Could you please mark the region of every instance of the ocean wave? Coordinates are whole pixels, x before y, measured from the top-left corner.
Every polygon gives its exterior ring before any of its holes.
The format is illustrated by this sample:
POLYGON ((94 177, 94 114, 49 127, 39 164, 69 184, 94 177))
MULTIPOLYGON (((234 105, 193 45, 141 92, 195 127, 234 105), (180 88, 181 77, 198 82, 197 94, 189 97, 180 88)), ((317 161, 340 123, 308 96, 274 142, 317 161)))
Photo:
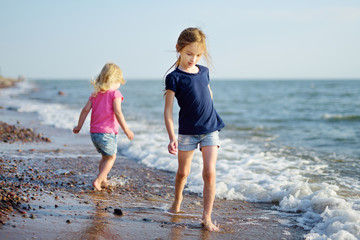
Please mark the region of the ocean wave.
MULTIPOLYGON (((239 144, 234 140, 224 138, 222 142, 222 147, 219 151, 219 155, 217 163, 217 178, 216 197, 231 200, 237 199, 252 202, 270 202, 276 204, 276 209, 285 212, 301 212, 297 225, 311 231, 305 239, 323 239, 327 237, 344 236, 351 236, 355 239, 360 237, 358 229, 360 218, 359 206, 337 194, 339 187, 333 183, 326 183, 312 180, 308 175, 327 176, 328 165, 320 159, 315 162, 308 158, 297 156, 289 157, 286 149, 279 149, 279 153, 265 152, 256 146, 239 144)), ((122 154, 139 161, 149 167, 175 172, 177 168, 177 161, 176 156, 169 155, 166 148, 167 140, 166 131, 154 131, 159 126, 148 126, 144 121, 134 124, 135 129, 141 128, 142 135, 130 142, 123 137, 119 144, 122 154), (146 133, 146 129, 151 130, 146 133)), ((192 165, 192 170, 187 182, 186 190, 197 193, 201 195, 203 186, 202 173, 203 162, 200 151, 195 151, 192 165)))
POLYGON ((325 114, 321 117, 326 120, 337 121, 360 121, 360 115, 349 115, 333 114, 325 114))
POLYGON ((13 87, 1 89, 0 93, 0 97, 3 99, 8 99, 6 98, 17 96, 33 90, 34 88, 34 84, 30 82, 25 80, 25 81, 18 83, 13 87))
MULTIPOLYGON (((62 129, 67 129, 72 130, 73 127, 76 126, 80 112, 79 110, 71 109, 65 105, 61 104, 50 104, 38 102, 30 101, 22 101, 17 103, 19 106, 18 112, 36 112, 39 116, 41 123, 47 125, 62 129)), ((82 132, 88 132, 90 128, 90 121, 88 116, 84 124, 82 132)))

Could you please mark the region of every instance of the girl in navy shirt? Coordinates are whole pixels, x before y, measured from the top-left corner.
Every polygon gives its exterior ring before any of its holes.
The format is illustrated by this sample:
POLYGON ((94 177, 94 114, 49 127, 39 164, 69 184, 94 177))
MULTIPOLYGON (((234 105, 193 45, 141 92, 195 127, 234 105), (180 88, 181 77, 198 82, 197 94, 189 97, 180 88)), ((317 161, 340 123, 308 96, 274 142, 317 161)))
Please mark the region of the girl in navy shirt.
POLYGON ((166 128, 169 136, 170 142, 168 146, 168 152, 175 155, 178 154, 178 169, 176 174, 175 187, 175 199, 169 211, 175 213, 180 212, 180 207, 183 197, 182 195, 186 180, 190 172, 194 151, 199 144, 203 159, 203 170, 202 174, 204 183, 203 195, 204 201, 204 206, 202 219, 204 227, 211 231, 219 231, 219 227, 212 223, 211 216, 215 195, 216 164, 218 147, 220 147, 219 132, 225 125, 215 109, 212 100, 212 93, 209 83, 209 72, 208 68, 197 64, 203 55, 208 62, 209 58, 207 52, 205 37, 204 33, 200 29, 194 28, 187 28, 179 36, 176 46, 176 50, 179 56, 175 64, 175 70, 168 74, 165 79, 166 87, 164 116, 166 128), (179 130, 177 139, 174 131, 173 116, 173 107, 174 97, 176 97, 180 109, 179 114, 179 130))

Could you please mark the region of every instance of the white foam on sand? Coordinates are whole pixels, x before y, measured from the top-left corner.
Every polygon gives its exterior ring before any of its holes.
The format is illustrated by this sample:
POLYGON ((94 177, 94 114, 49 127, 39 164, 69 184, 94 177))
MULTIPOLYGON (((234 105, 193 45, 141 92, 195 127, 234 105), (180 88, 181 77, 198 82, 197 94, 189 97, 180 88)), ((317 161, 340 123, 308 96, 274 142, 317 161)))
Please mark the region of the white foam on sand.
MULTIPOLYGON (((327 164, 319 159, 315 159, 315 162, 298 157, 288 159, 284 156, 270 152, 263 152, 255 146, 239 146, 230 139, 223 139, 223 146, 219 153, 217 165, 217 188, 216 193, 217 197, 229 199, 238 199, 255 202, 271 202, 278 203, 276 209, 280 211, 303 213, 297 220, 297 225, 311 231, 305 238, 310 239, 342 239, 345 235, 351 239, 360 239, 360 204, 337 194, 340 188, 336 184, 324 182, 313 179, 307 176, 326 176, 327 164)), ((122 153, 129 157, 137 159, 147 166, 175 172, 177 168, 177 158, 168 154, 166 146, 168 142, 166 133, 161 131, 150 131, 146 123, 131 123, 133 127, 141 132, 132 142, 120 137, 119 145, 122 153)), ((196 151, 194 155, 191 171, 186 188, 191 191, 201 194, 203 186, 202 175, 202 158, 200 152, 196 151)))
POLYGON ((121 186, 119 187, 125 186, 128 181, 128 179, 116 176, 112 177, 108 180, 109 187, 110 186, 121 186))

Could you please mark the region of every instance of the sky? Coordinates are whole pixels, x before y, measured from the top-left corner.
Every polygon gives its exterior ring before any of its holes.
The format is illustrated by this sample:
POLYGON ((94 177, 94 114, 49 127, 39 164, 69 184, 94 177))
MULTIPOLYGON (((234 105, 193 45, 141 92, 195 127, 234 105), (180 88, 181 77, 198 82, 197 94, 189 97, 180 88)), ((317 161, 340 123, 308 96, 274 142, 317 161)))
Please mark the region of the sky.
POLYGON ((43 0, 0 0, 0 75, 7 77, 16 77, 20 75, 33 79, 90 79, 97 75, 106 62, 115 62, 123 71, 125 79, 161 79, 176 60, 175 45, 180 32, 187 27, 200 27, 207 36, 208 49, 212 59, 210 75, 211 79, 360 79, 360 1, 356 0, 232 0, 228 1, 200 0, 195 1, 147 0, 120 0, 116 1, 70 0, 53 1, 43 0))

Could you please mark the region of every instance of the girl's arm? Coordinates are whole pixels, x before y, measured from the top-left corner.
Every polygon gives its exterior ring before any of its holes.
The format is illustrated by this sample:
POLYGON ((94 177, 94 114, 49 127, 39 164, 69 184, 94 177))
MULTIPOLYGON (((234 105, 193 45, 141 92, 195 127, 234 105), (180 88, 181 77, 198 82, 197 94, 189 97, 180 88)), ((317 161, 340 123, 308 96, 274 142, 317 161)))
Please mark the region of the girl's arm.
POLYGON ((126 123, 125 118, 121 110, 121 98, 116 98, 113 103, 114 113, 116 117, 116 118, 125 134, 128 138, 129 140, 133 140, 134 136, 134 133, 128 128, 126 123))
POLYGON ((168 146, 168 150, 170 154, 176 155, 178 146, 178 144, 174 130, 173 117, 173 104, 174 100, 175 92, 171 91, 172 90, 167 90, 165 97, 164 117, 166 127, 169 137, 170 142, 168 146))
POLYGON ((79 117, 78 124, 77 126, 73 128, 73 133, 77 134, 78 133, 79 133, 87 116, 90 111, 92 107, 92 102, 89 100, 83 108, 81 112, 79 117))
POLYGON ((210 90, 211 99, 213 99, 213 94, 209 84, 208 83, 209 92, 210 90))

